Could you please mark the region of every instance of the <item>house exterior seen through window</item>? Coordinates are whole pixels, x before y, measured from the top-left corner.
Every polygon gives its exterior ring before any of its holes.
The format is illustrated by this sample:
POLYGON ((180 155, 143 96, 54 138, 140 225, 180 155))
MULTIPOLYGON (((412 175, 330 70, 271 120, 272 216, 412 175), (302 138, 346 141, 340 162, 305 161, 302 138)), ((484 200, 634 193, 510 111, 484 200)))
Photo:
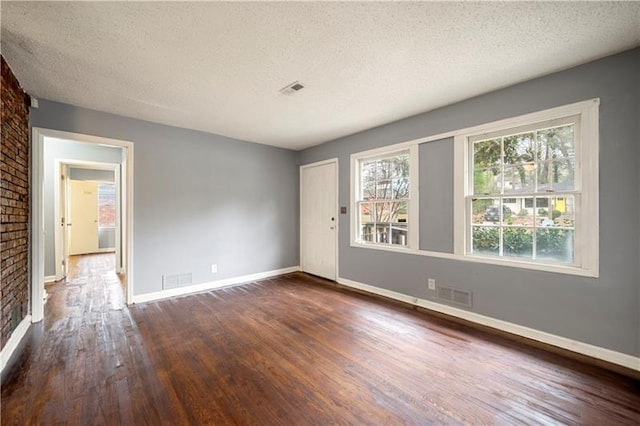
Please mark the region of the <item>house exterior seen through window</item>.
POLYGON ((455 188, 461 199, 456 215, 457 222, 464 231, 457 234, 455 251, 477 261, 588 276, 599 276, 599 211, 598 194, 599 98, 503 120, 460 131, 454 140, 462 149, 457 150, 456 161, 464 165, 464 181, 455 188))
POLYGON ((115 228, 116 224, 116 191, 114 183, 98 183, 99 225, 100 228, 115 228))
POLYGON ((472 252, 495 256, 513 257, 530 260, 544 260, 572 264, 574 260, 575 211, 576 207, 575 162, 575 133, 581 117, 573 116, 557 122, 540 123, 527 130, 514 133, 506 131, 499 135, 471 139, 473 192, 469 200, 471 204, 471 232, 472 252))
POLYGON ((359 214, 358 219, 359 241, 372 243, 402 246, 408 246, 408 231, 410 192, 410 156, 408 151, 403 151, 376 158, 359 160, 359 194, 357 206, 359 214))

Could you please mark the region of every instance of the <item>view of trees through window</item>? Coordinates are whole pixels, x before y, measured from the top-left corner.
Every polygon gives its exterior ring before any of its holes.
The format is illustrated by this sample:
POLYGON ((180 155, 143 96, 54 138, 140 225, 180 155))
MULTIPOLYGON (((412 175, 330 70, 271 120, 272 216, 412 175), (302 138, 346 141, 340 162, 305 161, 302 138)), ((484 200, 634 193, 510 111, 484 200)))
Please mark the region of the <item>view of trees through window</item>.
POLYGON ((370 242, 406 246, 407 244, 409 192, 409 153, 404 151, 393 156, 372 160, 361 160, 360 165, 360 200, 359 204, 360 218, 360 240, 370 242))
POLYGON ((472 141, 473 165, 472 196, 468 198, 471 205, 472 251, 477 253, 570 263, 574 260, 573 247, 575 228, 575 149, 574 140, 576 123, 568 121, 563 124, 549 127, 541 125, 539 129, 480 140, 472 141))
POLYGON ((116 227, 116 194, 115 185, 111 183, 100 183, 98 186, 99 221, 99 227, 116 227))

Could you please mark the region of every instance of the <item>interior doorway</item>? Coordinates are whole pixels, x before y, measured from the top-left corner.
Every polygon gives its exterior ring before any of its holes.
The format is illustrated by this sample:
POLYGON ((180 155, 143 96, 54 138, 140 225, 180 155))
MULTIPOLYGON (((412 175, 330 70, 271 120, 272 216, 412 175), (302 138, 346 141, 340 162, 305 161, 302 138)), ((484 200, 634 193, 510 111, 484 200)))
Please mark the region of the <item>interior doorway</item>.
POLYGON ((72 167, 81 167, 96 170, 110 170, 114 176, 114 184, 117 189, 117 230, 114 235, 116 252, 114 262, 116 272, 123 273, 124 292, 126 304, 132 303, 134 281, 132 276, 133 266, 132 262, 133 208, 132 202, 133 180, 133 142, 39 128, 33 128, 32 181, 32 255, 31 300, 32 322, 40 322, 44 316, 45 278, 62 278, 68 274, 70 239, 68 234, 74 223, 67 221, 70 217, 70 171, 72 167), (56 143, 72 145, 79 152, 90 150, 98 152, 110 151, 110 158, 104 162, 88 160, 81 155, 67 157, 59 156, 52 158, 50 147, 56 143), (55 210, 55 216, 47 207, 45 215, 45 205, 55 210), (55 182, 49 178, 55 175, 55 182), (55 251, 55 265, 53 259, 55 251))
POLYGON ((99 244, 98 205, 98 186, 97 182, 71 180, 69 183, 69 204, 67 221, 69 253, 70 256, 76 255, 97 253, 99 244))
POLYGON ((55 279, 45 278, 45 282, 60 281, 68 275, 69 257, 75 255, 111 252, 115 252, 115 273, 124 274, 122 255, 123 251, 121 201, 122 192, 121 185, 121 168, 120 164, 81 161, 68 159, 55 159, 55 174, 60 176, 59 184, 55 189, 54 199, 56 200, 55 209, 55 279))

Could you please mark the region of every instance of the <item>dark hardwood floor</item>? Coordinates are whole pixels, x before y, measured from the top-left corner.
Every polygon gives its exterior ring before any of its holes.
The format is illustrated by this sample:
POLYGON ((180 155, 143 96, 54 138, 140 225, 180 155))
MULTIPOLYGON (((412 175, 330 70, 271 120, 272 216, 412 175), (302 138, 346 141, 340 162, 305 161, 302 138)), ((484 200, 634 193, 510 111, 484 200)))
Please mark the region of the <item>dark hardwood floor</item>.
POLYGON ((118 278, 112 271, 112 254, 80 257, 68 281, 50 286, 45 321, 31 330, 21 358, 6 372, 2 387, 2 424, 154 424, 267 424, 288 425, 311 424, 638 424, 640 420, 640 382, 597 367, 591 366, 385 301, 325 285, 322 280, 299 273, 200 294, 126 307, 118 278))

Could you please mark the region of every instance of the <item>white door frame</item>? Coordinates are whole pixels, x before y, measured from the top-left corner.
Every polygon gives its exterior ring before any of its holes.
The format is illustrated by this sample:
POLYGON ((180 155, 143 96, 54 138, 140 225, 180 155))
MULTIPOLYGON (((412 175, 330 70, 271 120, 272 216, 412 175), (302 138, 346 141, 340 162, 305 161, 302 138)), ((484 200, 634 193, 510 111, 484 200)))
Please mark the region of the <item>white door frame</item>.
MULTIPOLYGON (((114 172, 114 182, 116 190, 116 227, 115 232, 116 262, 115 267, 117 272, 122 272, 122 265, 121 234, 122 230, 121 217, 121 188, 120 175, 121 165, 117 163, 109 163, 69 159, 63 159, 55 158, 54 176, 61 176, 63 166, 96 170, 106 170, 114 172)), ((54 216, 55 232, 54 236, 55 258, 55 280, 57 281, 63 278, 64 272, 62 266, 62 261, 64 258, 66 239, 67 234, 61 225, 61 217, 65 215, 65 225, 69 224, 67 214, 60 211, 62 194, 60 192, 60 185, 54 185, 54 216)), ((69 203, 68 193, 64 198, 64 203, 69 203)))
MULTIPOLYGON (((339 213, 340 209, 339 204, 339 163, 338 158, 331 158, 333 159, 324 160, 300 166, 299 180, 300 194, 300 200, 302 200, 303 184, 302 175, 304 169, 331 164, 335 164, 335 204, 336 208, 335 215, 335 228, 335 279, 337 280, 339 276, 339 236, 340 238, 339 227, 340 217, 339 213)), ((300 269, 304 272, 303 258, 304 260, 303 252, 305 235, 302 228, 302 222, 300 219, 300 254, 300 269)), ((300 203, 300 217, 302 217, 302 203, 300 203)))
POLYGON ((120 140, 35 127, 32 130, 32 157, 31 162, 32 170, 31 193, 31 240, 32 244, 31 257, 32 266, 31 285, 31 308, 32 322, 40 322, 44 316, 44 244, 45 240, 44 227, 44 144, 45 138, 62 139, 80 143, 112 146, 122 148, 123 153, 122 166, 123 178, 121 184, 121 188, 124 195, 122 199, 122 211, 124 215, 121 225, 124 237, 123 251, 124 269, 127 282, 126 287, 126 304, 132 304, 134 283, 133 274, 133 142, 120 140))

